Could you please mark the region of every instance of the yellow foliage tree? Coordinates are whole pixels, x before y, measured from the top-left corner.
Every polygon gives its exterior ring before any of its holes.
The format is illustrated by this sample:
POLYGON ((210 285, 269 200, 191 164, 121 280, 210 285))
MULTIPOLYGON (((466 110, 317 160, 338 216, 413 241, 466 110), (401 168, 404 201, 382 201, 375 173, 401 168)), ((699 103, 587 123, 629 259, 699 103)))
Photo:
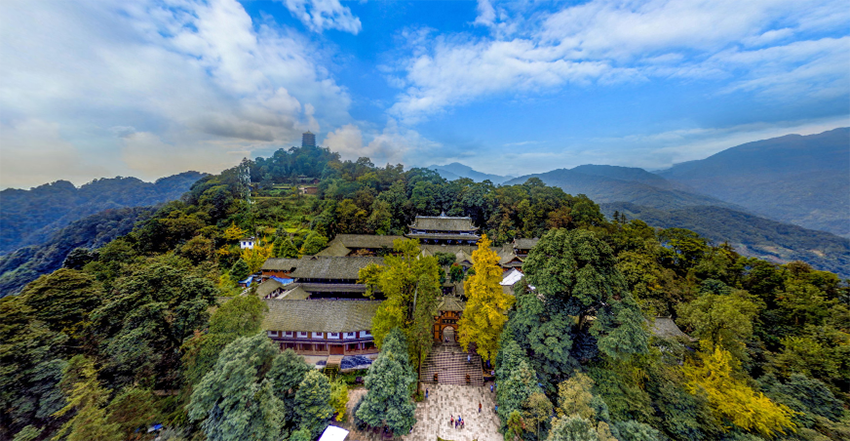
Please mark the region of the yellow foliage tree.
POLYGON ((240 228, 233 223, 224 231, 223 236, 226 240, 237 240, 244 237, 246 233, 240 228))
POLYGON ((273 243, 263 240, 265 241, 257 241, 253 248, 246 248, 241 251, 241 257, 248 265, 250 273, 254 273, 260 269, 266 260, 272 257, 273 247, 273 243))
POLYGON ((472 253, 474 274, 465 281, 464 286, 468 301, 458 325, 459 340, 461 345, 468 349, 470 343, 475 342, 477 346, 477 352, 485 360, 493 360, 498 351, 499 336, 508 317, 506 313, 513 303, 514 298, 504 293, 500 284, 502 277, 502 270, 498 264, 500 259, 497 253, 490 248, 491 242, 484 234, 478 244, 478 249, 472 253))
POLYGON ((776 432, 784 434, 786 429, 795 430, 795 425, 791 419, 796 412, 784 405, 775 403, 763 394, 752 389, 741 379, 735 377, 733 373, 739 369, 740 362, 733 357, 731 353, 716 346, 713 352, 707 351, 699 353, 701 364, 687 362, 682 369, 687 381, 686 386, 691 393, 704 395, 713 409, 733 424, 745 430, 759 433, 767 437, 773 437, 776 432))

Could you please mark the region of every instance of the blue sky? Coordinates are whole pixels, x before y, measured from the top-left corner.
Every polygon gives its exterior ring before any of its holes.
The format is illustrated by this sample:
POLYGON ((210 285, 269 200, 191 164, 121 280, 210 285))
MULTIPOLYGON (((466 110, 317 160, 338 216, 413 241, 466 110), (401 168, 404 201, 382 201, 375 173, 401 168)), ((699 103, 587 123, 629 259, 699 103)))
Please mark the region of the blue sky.
POLYGON ((313 130, 321 144, 340 152, 346 160, 368 155, 376 164, 399 163, 414 167, 459 161, 484 172, 517 175, 591 163, 658 168, 702 157, 741 143, 789 133, 810 134, 850 124, 850 10, 844 1, 727 0, 554 2, 529 0, 427 1, 370 1, 306 0, 259 1, 211 0, 40 2, 0 1, 0 188, 32 186, 64 178, 80 184, 97 177, 121 175, 152 179, 190 169, 216 173, 245 157, 266 156, 278 148, 298 144, 302 131, 313 130))

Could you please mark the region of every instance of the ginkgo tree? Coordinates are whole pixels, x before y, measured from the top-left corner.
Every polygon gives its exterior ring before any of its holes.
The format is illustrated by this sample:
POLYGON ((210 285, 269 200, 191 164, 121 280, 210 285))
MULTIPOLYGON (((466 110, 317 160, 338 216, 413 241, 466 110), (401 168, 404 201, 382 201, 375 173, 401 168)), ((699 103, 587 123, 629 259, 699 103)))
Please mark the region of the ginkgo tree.
POLYGON ((503 292, 500 282, 502 278, 502 270, 499 266, 499 255, 490 248, 491 242, 484 234, 478 244, 478 249, 472 253, 474 274, 465 281, 464 288, 469 299, 459 322, 459 339, 461 346, 468 349, 469 345, 474 342, 477 346, 477 353, 485 360, 493 360, 499 348, 499 338, 505 323, 508 319, 507 312, 515 300, 503 292))
POLYGON ((728 421, 744 430, 755 432, 770 438, 777 433, 786 434, 786 430, 794 430, 795 424, 792 420, 795 412, 783 404, 776 404, 762 393, 754 391, 740 376, 740 363, 731 354, 717 345, 711 350, 702 351, 699 355, 699 361, 695 363, 688 362, 681 368, 687 381, 685 387, 693 394, 703 395, 714 410, 728 421))

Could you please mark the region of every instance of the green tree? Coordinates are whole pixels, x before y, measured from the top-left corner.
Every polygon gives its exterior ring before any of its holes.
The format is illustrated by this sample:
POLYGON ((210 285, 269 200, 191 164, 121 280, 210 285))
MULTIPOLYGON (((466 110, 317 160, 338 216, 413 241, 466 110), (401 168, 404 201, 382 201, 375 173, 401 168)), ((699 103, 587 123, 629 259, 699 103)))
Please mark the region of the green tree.
POLYGON ((155 423, 160 416, 157 407, 156 399, 151 390, 132 386, 124 389, 110 402, 106 409, 108 415, 107 420, 111 423, 115 423, 126 438, 130 438, 133 432, 140 428, 147 428, 150 424, 155 423))
POLYGON ((504 324, 508 320, 507 312, 513 303, 514 299, 503 292, 500 284, 503 272, 498 264, 500 259, 497 253, 490 248, 491 241, 484 235, 478 243, 478 249, 473 254, 475 274, 464 282, 464 291, 468 297, 468 301, 458 324, 459 328, 459 341, 461 346, 468 349, 470 343, 476 342, 476 350, 483 360, 492 360, 498 351, 499 340, 504 324))
POLYGON ((599 439, 597 432, 592 423, 588 420, 577 415, 573 415, 555 419, 552 428, 546 441, 598 441, 599 439))
POLYGON ((194 421, 200 421, 200 426, 210 441, 233 441, 247 439, 277 441, 283 437, 285 428, 285 404, 275 393, 273 380, 264 377, 278 351, 274 345, 263 333, 250 337, 242 337, 228 345, 221 353, 212 371, 206 374, 193 391, 190 403, 187 408, 189 418, 194 421))
POLYGON ((388 427, 397 436, 407 434, 415 423, 415 405, 411 399, 411 385, 417 380, 409 361, 403 335, 399 329, 393 329, 385 338, 384 347, 375 361, 370 368, 364 383, 368 391, 362 400, 356 412, 356 417, 370 426, 375 427, 388 427))
POLYGON ((313 231, 306 237, 305 241, 300 250, 300 254, 305 255, 314 255, 325 248, 327 246, 328 240, 325 236, 315 231, 313 231))
POLYGON ((104 370, 114 376, 117 384, 126 384, 138 380, 152 380, 160 387, 174 387, 179 379, 182 346, 196 331, 206 327, 209 307, 213 304, 218 291, 213 283, 208 279, 188 274, 185 268, 166 259, 138 268, 129 276, 116 280, 114 290, 109 301, 92 313, 92 320, 98 335, 103 339, 102 350, 108 357, 104 370))
POLYGON ((238 338, 254 335, 260 331, 261 322, 267 307, 257 296, 238 296, 226 302, 215 311, 210 318, 208 332, 204 333, 198 332, 183 345, 183 374, 190 384, 194 385, 204 377, 214 366, 221 351, 230 343, 238 338))
POLYGON ((112 440, 118 441, 122 439, 119 425, 108 421, 104 404, 108 399, 110 391, 103 388, 97 378, 97 373, 92 360, 81 355, 71 358, 63 373, 62 388, 66 391, 67 399, 67 405, 52 415, 60 417, 74 410, 73 416, 61 427, 59 431, 52 439, 54 440, 65 439, 69 441, 112 440))
POLYGON ((439 282, 440 278, 440 266, 433 256, 420 256, 419 244, 417 240, 394 240, 395 255, 384 256, 384 265, 371 265, 359 270, 359 280, 369 286, 369 295, 375 287, 380 290, 386 298, 380 306, 372 323, 372 333, 378 346, 383 349, 383 340, 393 328, 400 328, 409 344, 408 351, 411 358, 418 366, 430 352, 433 342, 433 321, 441 291, 439 282))
POLYGON ((233 265, 230 270, 230 274, 232 278, 238 282, 240 282, 246 279, 250 273, 248 264, 244 260, 240 258, 233 265))
POLYGON ((334 410, 330 403, 331 401, 331 386, 327 377, 321 373, 315 370, 307 372, 296 393, 294 402, 298 419, 298 424, 301 429, 305 428, 309 429, 313 438, 317 437, 328 426, 328 421, 333 414, 334 410))
POLYGON ((710 280, 703 283, 700 296, 692 302, 681 304, 676 308, 680 317, 679 321, 695 336, 712 345, 719 345, 732 352, 739 358, 743 356, 744 342, 753 335, 753 321, 760 308, 744 291, 733 291, 720 282, 710 280))

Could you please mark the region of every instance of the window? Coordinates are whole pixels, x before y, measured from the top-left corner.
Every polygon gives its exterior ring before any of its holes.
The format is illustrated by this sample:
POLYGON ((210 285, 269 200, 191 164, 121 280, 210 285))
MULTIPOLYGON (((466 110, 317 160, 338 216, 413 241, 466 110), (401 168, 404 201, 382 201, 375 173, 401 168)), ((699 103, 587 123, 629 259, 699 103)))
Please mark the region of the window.
POLYGON ((314 350, 319 351, 326 351, 326 345, 324 344, 316 344, 315 347, 316 349, 314 350))
POLYGON ((315 338, 323 338, 323 333, 321 332, 312 332, 312 337, 315 338))
POLYGON ((329 333, 329 338, 339 338, 339 333, 329 333))
POLYGON ((306 332, 298 332, 298 338, 306 338, 308 337, 308 333, 306 332))
POLYGON ((361 337, 367 337, 371 336, 370 332, 368 331, 361 331, 361 337))
POLYGON ((285 337, 291 337, 293 336, 293 332, 291 331, 287 331, 283 333, 285 337))
POLYGON ((279 332, 277 331, 268 331, 268 336, 273 337, 277 337, 279 334, 279 332))
POLYGON ((355 337, 356 335, 356 333, 354 332, 350 332, 346 333, 346 336, 351 337, 355 337))

